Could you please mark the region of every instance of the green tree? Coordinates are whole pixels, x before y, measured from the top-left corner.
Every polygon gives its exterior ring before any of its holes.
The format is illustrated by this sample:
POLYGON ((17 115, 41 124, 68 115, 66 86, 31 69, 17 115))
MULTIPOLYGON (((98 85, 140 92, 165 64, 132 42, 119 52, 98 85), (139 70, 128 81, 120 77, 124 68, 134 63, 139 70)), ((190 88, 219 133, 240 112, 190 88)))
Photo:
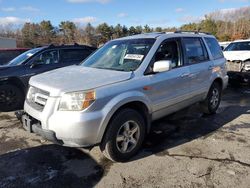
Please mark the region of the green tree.
POLYGON ((155 30, 157 32, 162 32, 164 30, 160 27, 156 27, 155 30))
POLYGON ((113 27, 110 27, 107 23, 103 23, 99 25, 98 25, 96 29, 97 34, 99 35, 99 39, 98 41, 99 45, 102 44, 103 44, 112 39, 113 31, 113 27))
POLYGON ((53 40, 54 36, 55 38, 55 33, 54 28, 50 21, 46 21, 44 20, 39 24, 40 30, 39 32, 40 36, 40 40, 39 42, 43 45, 50 44, 53 40))
POLYGON ((75 23, 74 23, 70 21, 62 21, 59 25, 60 32, 61 30, 63 33, 63 40, 61 40, 65 43, 71 43, 75 42, 76 28, 77 30, 75 23))
POLYGON ((152 29, 147 25, 145 25, 143 29, 144 34, 145 33, 149 33, 153 31, 153 29, 152 29))
POLYGON ((89 23, 88 23, 84 29, 84 33, 85 43, 92 46, 97 46, 97 38, 95 32, 96 32, 94 27, 89 23))
POLYGON ((39 24, 29 23, 25 23, 22 29, 21 30, 21 34, 23 42, 24 47, 30 47, 28 48, 37 47, 35 46, 39 45, 38 39, 39 37, 39 31, 40 29, 39 24))

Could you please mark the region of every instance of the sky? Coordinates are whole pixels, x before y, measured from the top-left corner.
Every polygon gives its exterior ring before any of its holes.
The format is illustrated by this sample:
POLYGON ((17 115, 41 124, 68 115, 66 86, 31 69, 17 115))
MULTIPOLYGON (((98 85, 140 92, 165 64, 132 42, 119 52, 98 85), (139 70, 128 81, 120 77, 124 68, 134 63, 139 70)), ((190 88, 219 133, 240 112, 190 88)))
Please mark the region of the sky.
POLYGON ((55 27, 62 21, 72 21, 79 25, 83 25, 89 22, 93 25, 97 25, 104 22, 113 25, 119 24, 128 26, 136 25, 144 25, 148 24, 151 27, 171 27, 175 26, 177 27, 183 24, 201 20, 204 16, 204 15, 214 11, 224 9, 225 11, 243 7, 250 6, 250 0, 171 0, 173 1, 167 0, 0 0, 0 26, 11 24, 15 24, 20 25, 26 22, 39 22, 43 20, 50 20, 55 27))

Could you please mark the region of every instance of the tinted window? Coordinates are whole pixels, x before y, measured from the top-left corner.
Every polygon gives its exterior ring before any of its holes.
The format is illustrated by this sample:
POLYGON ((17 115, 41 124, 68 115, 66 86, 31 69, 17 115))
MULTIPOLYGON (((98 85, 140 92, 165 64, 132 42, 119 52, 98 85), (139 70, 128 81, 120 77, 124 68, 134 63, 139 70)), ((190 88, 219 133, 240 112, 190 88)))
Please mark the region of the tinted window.
POLYGON ((82 61, 91 54, 91 51, 90 51, 86 49, 62 49, 60 52, 61 56, 61 60, 64 61, 77 61, 81 62, 82 61))
POLYGON ((30 58, 39 51, 43 49, 41 48, 34 48, 36 49, 32 49, 25 52, 21 54, 9 62, 9 65, 20 65, 26 61, 26 60, 30 58))
POLYGON ((223 54, 221 48, 218 43, 216 39, 212 38, 205 38, 205 40, 213 57, 214 57, 214 59, 222 58, 223 56, 223 54))
POLYGON ((243 50, 248 51, 250 51, 250 42, 236 42, 229 44, 229 46, 224 50, 227 51, 245 51, 243 50))
POLYGON ((158 50, 155 55, 155 61, 166 60, 170 60, 172 62, 171 67, 174 68, 181 66, 182 66, 182 62, 180 56, 181 58, 179 44, 177 41, 168 41, 161 44, 159 49, 158 50))
POLYGON ((34 63, 35 61, 40 63, 41 64, 54 64, 59 62, 59 57, 58 50, 52 50, 50 51, 46 51, 42 53, 35 57, 35 59, 33 61, 34 63))
POLYGON ((208 55, 205 49, 204 45, 201 40, 200 38, 185 38, 183 39, 184 45, 184 49, 185 47, 186 54, 188 61, 189 64, 193 64, 208 60, 208 55))

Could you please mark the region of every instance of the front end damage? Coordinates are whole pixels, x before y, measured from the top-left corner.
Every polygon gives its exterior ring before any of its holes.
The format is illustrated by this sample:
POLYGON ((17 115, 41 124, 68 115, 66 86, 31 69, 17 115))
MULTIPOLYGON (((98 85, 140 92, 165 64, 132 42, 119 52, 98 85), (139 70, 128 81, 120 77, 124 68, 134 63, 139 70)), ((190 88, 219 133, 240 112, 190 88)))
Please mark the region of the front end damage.
POLYGON ((237 83, 235 82, 242 83, 250 83, 250 60, 244 61, 238 60, 236 61, 227 61, 227 68, 229 79, 232 82, 237 83))

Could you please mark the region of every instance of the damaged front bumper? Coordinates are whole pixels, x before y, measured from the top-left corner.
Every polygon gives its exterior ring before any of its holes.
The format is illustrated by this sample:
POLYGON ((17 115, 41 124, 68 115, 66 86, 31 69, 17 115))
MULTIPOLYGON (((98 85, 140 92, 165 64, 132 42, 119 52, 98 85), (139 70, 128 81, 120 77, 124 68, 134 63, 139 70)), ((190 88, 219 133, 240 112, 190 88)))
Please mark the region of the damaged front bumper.
POLYGON ((247 63, 243 61, 227 61, 227 73, 228 71, 229 80, 237 81, 241 83, 250 83, 250 63, 247 63))

